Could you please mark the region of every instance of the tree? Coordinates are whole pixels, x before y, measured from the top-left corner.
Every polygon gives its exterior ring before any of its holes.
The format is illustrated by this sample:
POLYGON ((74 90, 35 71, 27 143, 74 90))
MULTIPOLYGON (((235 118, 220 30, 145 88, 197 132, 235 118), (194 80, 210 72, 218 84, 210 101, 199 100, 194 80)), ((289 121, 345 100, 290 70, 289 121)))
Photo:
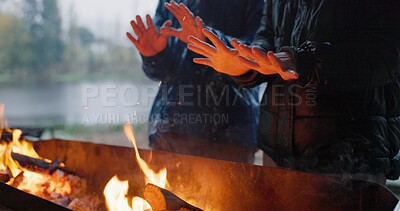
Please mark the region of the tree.
POLYGON ((27 29, 31 37, 32 42, 30 47, 33 51, 35 55, 31 64, 31 68, 37 77, 41 78, 45 78, 49 76, 49 71, 52 66, 58 63, 62 60, 64 50, 64 46, 61 37, 61 20, 58 7, 56 0, 24 0, 24 16, 27 29))
POLYGON ((43 22, 42 24, 44 33, 42 38, 40 41, 40 46, 43 46, 45 50, 43 52, 43 58, 45 62, 44 66, 48 66, 52 64, 60 62, 62 60, 63 52, 63 47, 64 49, 63 43, 61 39, 61 18, 59 14, 59 8, 58 10, 57 0, 43 0, 43 9, 42 14, 43 22))
POLYGON ((90 46, 95 40, 95 38, 92 32, 88 29, 84 27, 79 27, 78 29, 79 37, 81 44, 86 47, 90 46))
POLYGON ((25 28, 24 21, 16 16, 11 14, 0 13, 0 72, 2 73, 9 72, 12 70, 17 69, 19 70, 28 68, 34 57, 32 50, 30 48, 31 40, 28 33, 25 28))

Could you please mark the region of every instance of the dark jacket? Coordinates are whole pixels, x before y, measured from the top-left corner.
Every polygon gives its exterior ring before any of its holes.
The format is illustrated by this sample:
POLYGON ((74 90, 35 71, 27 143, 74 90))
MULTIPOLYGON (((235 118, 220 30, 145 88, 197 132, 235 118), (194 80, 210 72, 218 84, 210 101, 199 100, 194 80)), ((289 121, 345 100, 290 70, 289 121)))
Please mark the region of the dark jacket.
POLYGON ((299 79, 294 81, 284 81, 278 75, 268 76, 252 71, 235 78, 238 83, 251 87, 267 81, 268 86, 261 104, 260 117, 259 146, 275 160, 279 165, 297 169, 326 172, 383 173, 390 177, 399 177, 395 167, 398 163, 394 157, 398 154, 400 143, 400 83, 399 64, 400 18, 399 1, 363 0, 267 0, 261 26, 252 44, 266 51, 286 51, 293 54, 295 58, 299 79))
MULTIPOLYGON (((258 89, 248 89, 240 87, 228 76, 217 72, 211 68, 193 63, 192 59, 200 56, 188 50, 186 44, 175 37, 170 37, 166 50, 152 57, 143 57, 143 69, 147 76, 156 81, 161 81, 160 88, 156 97, 151 111, 149 125, 150 143, 156 134, 166 132, 182 133, 202 139, 240 145, 247 147, 255 147, 258 124, 258 89)), ((184 2, 195 16, 201 16, 208 28, 215 32, 226 43, 230 43, 231 37, 237 37, 245 43, 250 43, 258 29, 262 14, 263 0, 185 0, 176 2, 184 2)), ((155 24, 158 28, 167 20, 172 20, 174 28, 180 28, 179 23, 169 11, 164 7, 164 3, 170 1, 160 0, 155 17, 155 24)))

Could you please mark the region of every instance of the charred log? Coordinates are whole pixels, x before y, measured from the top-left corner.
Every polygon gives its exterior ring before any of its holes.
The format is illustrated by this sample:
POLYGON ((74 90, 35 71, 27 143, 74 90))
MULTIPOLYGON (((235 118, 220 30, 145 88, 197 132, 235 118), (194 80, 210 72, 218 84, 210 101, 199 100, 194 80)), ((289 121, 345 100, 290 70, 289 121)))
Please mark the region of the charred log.
POLYGON ((5 172, 1 171, 0 172, 0 182, 8 182, 10 179, 11 178, 9 172, 7 171, 3 171, 5 172))
POLYGON ((174 211, 172 210, 179 211, 202 211, 202 210, 186 202, 171 192, 165 189, 159 187, 155 185, 149 183, 145 187, 143 192, 145 200, 148 202, 154 211, 169 210, 174 211))
POLYGON ((12 158, 18 162, 21 166, 33 171, 38 170, 49 171, 50 175, 51 174, 57 170, 61 170, 65 172, 71 174, 75 174, 62 166, 61 162, 54 160, 52 162, 48 162, 44 160, 35 158, 12 152, 11 154, 12 158))

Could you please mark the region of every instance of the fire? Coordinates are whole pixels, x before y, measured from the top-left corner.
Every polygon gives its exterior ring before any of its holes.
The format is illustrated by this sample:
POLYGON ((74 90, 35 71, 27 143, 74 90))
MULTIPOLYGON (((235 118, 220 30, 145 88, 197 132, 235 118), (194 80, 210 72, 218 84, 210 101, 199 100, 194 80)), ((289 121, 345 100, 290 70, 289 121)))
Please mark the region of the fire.
POLYGON ((107 200, 108 207, 110 211, 127 210, 131 210, 129 205, 128 203, 128 199, 125 197, 127 194, 129 186, 128 181, 121 181, 116 177, 118 176, 114 176, 108 183, 105 188, 104 190, 104 194, 107 200))
POLYGON ((125 124, 124 127, 124 132, 127 137, 134 146, 135 152, 136 160, 139 166, 145 175, 146 176, 146 180, 145 184, 150 183, 154 184, 160 187, 165 188, 167 185, 167 172, 166 168, 161 169, 160 172, 156 173, 150 168, 144 160, 140 157, 138 149, 136 143, 136 139, 135 139, 132 126, 129 124, 125 124))
POLYGON ((13 130, 12 131, 12 142, 9 143, 1 142, 0 151, 0 171, 10 171, 12 177, 16 177, 17 176, 23 171, 27 171, 27 170, 20 166, 18 162, 15 161, 12 157, 12 152, 28 156, 34 158, 40 158, 40 157, 36 152, 34 149, 33 144, 24 140, 20 140, 20 137, 22 133, 21 130, 15 129, 13 130))
POLYGON ((0 104, 0 138, 4 131, 8 132, 12 132, 12 141, 8 143, 6 142, 0 142, 0 171, 5 172, 10 171, 11 175, 13 178, 19 175, 23 171, 29 171, 20 166, 18 162, 14 161, 11 154, 16 153, 27 156, 33 158, 42 159, 35 151, 32 143, 24 140, 20 140, 22 134, 22 130, 16 129, 12 130, 7 128, 7 121, 4 117, 4 104, 0 104))
POLYGON ((7 170, 7 163, 5 159, 6 159, 7 147, 9 146, 5 143, 0 143, 0 172, 4 173, 7 172, 8 168, 7 170))
POLYGON ((49 170, 33 169, 28 169, 22 166, 17 161, 13 159, 13 153, 29 157, 33 159, 39 159, 51 163, 48 159, 41 158, 36 152, 32 143, 25 140, 21 139, 22 131, 18 129, 12 129, 7 128, 7 120, 3 117, 4 105, 0 103, 0 138, 4 131, 12 134, 12 140, 0 141, 0 173, 9 177, 7 184, 26 192, 54 202, 60 199, 64 199, 67 200, 73 192, 71 189, 84 186, 76 175, 69 175, 60 170, 50 173, 49 170))
MULTIPOLYGON (((128 202, 130 201, 127 196, 127 194, 129 187, 128 181, 120 181, 115 175, 107 184, 103 192, 106 199, 108 210, 113 211, 123 211, 127 210, 140 211, 151 210, 150 205, 143 199, 139 197, 132 197, 131 202, 132 206, 130 206, 128 202)), ((168 185, 167 178, 167 172, 166 168, 161 169, 158 173, 151 169, 148 165, 140 156, 137 146, 132 126, 129 124, 124 124, 124 132, 127 137, 134 147, 135 153, 135 157, 138 164, 145 176, 145 184, 150 183, 154 184, 165 189, 168 185)))
POLYGON ((8 143, 4 142, 0 142, 0 171, 5 174, 9 171, 12 177, 16 177, 18 175, 22 172, 22 167, 17 163, 19 162, 14 161, 11 155, 12 152, 18 152, 19 154, 36 156, 34 158, 39 158, 36 152, 35 152, 31 143, 23 141, 24 140, 19 140, 22 133, 19 129, 11 130, 7 128, 7 120, 3 117, 4 111, 4 104, 0 104, 0 138, 4 131, 8 132, 12 132, 12 142, 8 143))
POLYGON ((71 184, 64 177, 64 173, 60 171, 50 174, 47 172, 37 172, 31 171, 23 167, 16 161, 12 157, 12 153, 16 153, 38 159, 42 159, 35 151, 32 143, 24 140, 20 140, 21 131, 15 128, 12 132, 12 142, 8 143, 2 142, 0 145, 0 171, 5 172, 9 171, 12 178, 7 184, 11 185, 19 189, 43 198, 52 198, 46 196, 52 194, 57 194, 61 196, 65 196, 71 193, 71 184))
POLYGON ((14 129, 12 133, 13 140, 12 141, 12 151, 19 154, 25 155, 32 158, 40 158, 40 157, 35 150, 32 143, 24 140, 20 140, 21 134, 22 136, 22 131, 18 129, 14 129))
POLYGON ((140 210, 150 210, 151 208, 149 204, 143 199, 139 197, 133 197, 131 201, 132 206, 130 206, 128 202, 129 200, 126 195, 127 195, 129 187, 128 181, 120 181, 117 176, 114 176, 108 183, 105 188, 104 190, 104 194, 107 201, 107 206, 110 211, 126 211, 131 210, 135 211, 140 210))

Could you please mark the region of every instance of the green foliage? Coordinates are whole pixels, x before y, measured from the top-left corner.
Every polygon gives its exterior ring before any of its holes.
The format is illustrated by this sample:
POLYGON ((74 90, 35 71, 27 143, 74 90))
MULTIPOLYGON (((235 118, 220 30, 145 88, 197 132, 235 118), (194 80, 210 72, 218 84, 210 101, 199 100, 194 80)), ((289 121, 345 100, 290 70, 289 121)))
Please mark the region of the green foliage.
POLYGON ((76 17, 71 16, 67 31, 63 32, 61 26, 62 21, 60 15, 57 0, 21 0, 20 8, 16 10, 21 12, 16 12, 0 13, 0 81, 41 81, 48 80, 61 81, 96 80, 129 80, 139 82, 143 82, 143 80, 148 80, 141 69, 141 63, 136 50, 131 46, 124 46, 113 42, 107 39, 101 38, 95 36, 96 32, 92 32, 87 28, 77 25, 76 17))
POLYGON ((24 0, 24 16, 28 31, 31 37, 31 48, 35 56, 31 65, 31 68, 35 76, 42 78, 46 78, 48 74, 46 70, 53 65, 58 63, 62 60, 64 47, 61 38, 61 20, 56 0, 24 0))
POLYGON ((79 37, 81 44, 86 47, 91 45, 95 40, 95 38, 92 32, 88 29, 83 27, 79 27, 78 29, 79 37))
POLYGON ((0 13, 0 72, 4 74, 9 74, 12 70, 17 68, 20 69, 28 68, 34 57, 32 49, 30 47, 32 41, 28 33, 25 29, 24 23, 22 19, 10 14, 4 14, 0 13))

